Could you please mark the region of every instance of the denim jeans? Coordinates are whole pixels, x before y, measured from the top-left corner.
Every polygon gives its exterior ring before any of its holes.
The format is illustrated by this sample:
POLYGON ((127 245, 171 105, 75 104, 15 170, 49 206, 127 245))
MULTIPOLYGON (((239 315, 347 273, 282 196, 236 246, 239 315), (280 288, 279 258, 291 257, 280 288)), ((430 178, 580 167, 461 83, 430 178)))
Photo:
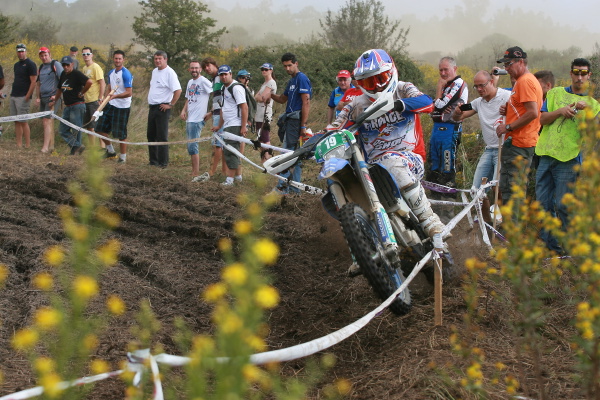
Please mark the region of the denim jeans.
POLYGON ((486 148, 480 157, 474 174, 473 183, 473 188, 479 188, 481 184, 481 180, 484 176, 488 178, 488 182, 492 180, 497 178, 496 174, 498 158, 498 148, 486 148))
MULTIPOLYGON (((526 170, 530 167, 533 156, 535 150, 535 146, 526 148, 514 146, 511 137, 504 142, 501 157, 501 171, 499 179, 499 187, 503 203, 505 204, 509 201, 512 194, 512 186, 517 175, 525 172, 518 168, 514 163, 515 159, 519 156, 526 160, 526 170)), ((524 191, 526 189, 527 183, 525 183, 524 191)))
MULTIPOLYGON (((83 120, 85 112, 85 104, 81 103, 73 106, 65 106, 63 110, 63 114, 62 118, 77 126, 81 127, 83 124, 83 120)), ((81 146, 81 133, 62 123, 59 124, 59 134, 71 148, 81 146)))
MULTIPOLYGON (((295 150, 298 146, 300 134, 300 120, 296 119, 287 119, 285 123, 286 124, 285 131, 285 136, 283 142, 283 147, 290 150, 295 150)), ((300 161, 293 168, 292 172, 288 171, 278 174, 285 178, 289 178, 291 174, 291 179, 296 182, 301 182, 302 165, 300 161)), ((287 193, 290 191, 294 193, 300 193, 300 190, 294 187, 288 188, 286 182, 280 181, 277 186, 282 192, 287 193)))
MULTIPOLYGON (((186 122, 186 131, 188 140, 196 139, 200 138, 201 131, 205 124, 203 120, 199 122, 186 122)), ((188 155, 194 155, 199 154, 199 147, 198 142, 187 143, 188 155)))
MULTIPOLYGON (((573 167, 580 164, 578 158, 566 162, 562 162, 548 156, 541 156, 536 175, 536 197, 545 210, 558 217, 561 221, 563 230, 568 224, 568 218, 566 206, 562 204, 562 198, 564 194, 572 192, 572 184, 577 180, 577 173, 573 167)), ((561 248, 556 239, 547 230, 541 230, 540 236, 550 250, 561 251, 561 248)))

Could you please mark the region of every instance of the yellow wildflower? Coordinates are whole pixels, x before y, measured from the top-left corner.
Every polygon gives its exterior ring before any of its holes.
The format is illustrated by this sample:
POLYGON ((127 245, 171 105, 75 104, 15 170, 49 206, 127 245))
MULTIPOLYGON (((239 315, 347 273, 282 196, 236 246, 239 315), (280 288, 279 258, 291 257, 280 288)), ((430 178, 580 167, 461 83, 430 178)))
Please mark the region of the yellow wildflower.
POLYGON ((247 270, 243 264, 238 262, 230 265, 224 268, 222 275, 224 281, 232 285, 240 285, 244 284, 247 280, 248 274, 247 270))
POLYGON ((266 309, 275 307, 279 302, 279 295, 276 289, 270 286, 264 285, 256 291, 255 296, 256 301, 259 306, 266 309))
POLYGON ((33 283, 35 287, 41 290, 47 291, 52 289, 53 287, 53 278, 51 274, 46 272, 42 272, 37 274, 33 277, 33 283))
POLYGON ((108 372, 110 369, 108 362, 98 359, 96 359, 91 362, 90 367, 91 372, 96 375, 108 372))
POLYGON ((84 337, 83 342, 84 347, 89 351, 92 351, 97 348, 97 347, 99 343, 98 337, 94 334, 89 334, 84 337))
POLYGON ((53 308, 49 307, 42 307, 36 311, 35 318, 36 324, 40 329, 45 330, 49 330, 57 326, 60 322, 62 318, 61 313, 57 310, 53 308))
POLYGON ((349 394, 352 387, 352 386, 351 382, 346 379, 338 379, 335 383, 336 388, 339 394, 344 396, 349 394))
POLYGON ((80 275, 75 278, 73 285, 76 295, 83 299, 88 299, 97 295, 99 289, 96 280, 91 277, 83 275, 80 275))
POLYGON ((63 248, 57 245, 56 246, 52 246, 45 251, 44 257, 45 261, 50 265, 56 267, 60 266, 64 262, 65 254, 63 248))
POLYGON ((34 362, 34 366, 37 371, 42 375, 47 374, 54 371, 56 367, 55 361, 53 359, 46 357, 38 357, 34 362))
POLYGON ((3 284, 7 277, 8 277, 9 271, 7 266, 3 264, 0 264, 0 284, 3 284))
POLYGON ((95 217, 99 222, 103 223, 107 227, 111 229, 118 227, 120 223, 120 219, 119 215, 114 212, 103 206, 99 206, 96 210, 95 217))
POLYGON ((41 386, 43 386, 44 390, 44 394, 51 398, 56 398, 61 394, 62 390, 60 386, 61 380, 60 376, 57 373, 53 372, 52 373, 46 374, 41 377, 40 382, 41 386))
POLYGON ((250 203, 247 208, 247 211, 248 215, 253 216, 258 216, 261 212, 262 209, 260 205, 259 204, 254 202, 255 203, 250 203))
POLYGON ((16 332, 12 339, 12 346, 17 350, 26 350, 32 348, 37 342, 39 338, 39 334, 34 330, 30 328, 25 328, 16 332))
POLYGON ((252 251, 257 258, 263 263, 267 265, 271 265, 276 262, 279 254, 279 249, 277 245, 270 240, 265 238, 257 240, 252 249, 252 251))
POLYGON ((252 232, 253 228, 251 222, 247 220, 239 220, 235 222, 234 227, 234 231, 235 231, 237 235, 241 236, 246 235, 252 232))
POLYGON ((222 298, 227 292, 227 287, 222 283, 216 283, 208 286, 204 292, 203 296, 206 301, 211 302, 215 302, 222 298))
POLYGON ((119 241, 115 239, 111 239, 97 249, 96 254, 98 258, 104 265, 108 266, 112 266, 116 264, 118 260, 118 255, 121 249, 121 245, 119 241))
POLYGON ((231 240, 228 238, 221 238, 218 243, 218 247, 221 252, 226 252, 231 251, 232 245, 231 240))
POLYGON ((115 315, 123 315, 126 310, 126 306, 124 302, 119 296, 115 295, 110 295, 112 296, 109 296, 106 303, 108 308, 109 312, 115 315))
POLYGON ((242 371, 245 380, 250 383, 257 382, 262 374, 262 371, 256 366, 251 364, 247 364, 243 366, 242 371))
POLYGON ((249 335, 244 338, 245 342, 255 351, 258 352, 262 352, 266 350, 266 344, 263 339, 255 335, 249 335))
POLYGON ((227 313, 221 321, 220 325, 224 333, 228 334, 233 333, 240 329, 243 325, 243 321, 240 317, 233 313, 227 313))

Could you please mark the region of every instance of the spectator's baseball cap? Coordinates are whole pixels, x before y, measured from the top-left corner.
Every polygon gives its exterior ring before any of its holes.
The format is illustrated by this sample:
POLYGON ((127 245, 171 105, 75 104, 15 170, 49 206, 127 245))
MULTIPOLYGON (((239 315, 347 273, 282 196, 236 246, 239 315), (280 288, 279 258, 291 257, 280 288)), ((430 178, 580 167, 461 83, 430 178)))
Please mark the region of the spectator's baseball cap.
POLYGON ((228 65, 222 65, 218 68, 218 72, 219 76, 221 74, 231 73, 232 71, 230 66, 228 65))
POLYGON ((241 70, 237 73, 237 77, 249 77, 251 75, 247 70, 243 69, 241 70))
POLYGON ((270 63, 265 63, 260 66, 260 69, 266 69, 273 70, 273 65, 270 63))
POLYGON ((73 63, 73 59, 69 56, 63 56, 60 62, 62 64, 71 64, 73 63))
POLYGON ((49 53, 49 49, 46 47, 42 47, 40 48, 38 53, 40 53, 44 52, 49 53))
POLYGON ((77 52, 78 50, 79 49, 75 46, 72 46, 70 49, 71 52, 77 52))
POLYGON ((18 52, 22 52, 27 50, 25 44, 21 43, 16 46, 16 51, 18 52))
POLYGON ((520 47, 516 46, 507 49, 504 54, 503 58, 497 60, 497 63, 503 63, 516 59, 526 59, 527 57, 527 53, 523 51, 520 47))
POLYGON ((347 70, 342 70, 337 74, 337 78, 351 78, 351 75, 349 71, 347 70))

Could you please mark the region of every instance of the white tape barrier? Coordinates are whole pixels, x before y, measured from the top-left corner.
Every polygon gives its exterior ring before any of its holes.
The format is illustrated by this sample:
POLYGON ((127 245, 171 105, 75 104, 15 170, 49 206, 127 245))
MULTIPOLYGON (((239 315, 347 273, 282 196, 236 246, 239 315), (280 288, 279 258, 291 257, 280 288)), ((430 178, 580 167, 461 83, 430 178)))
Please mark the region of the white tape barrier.
POLYGON ((29 114, 16 115, 14 116, 0 117, 0 123, 21 121, 39 118, 55 114, 51 111, 43 111, 45 112, 41 112, 29 114))
MULTIPOLYGON (((291 180, 269 172, 263 167, 256 164, 243 155, 243 154, 236 149, 229 145, 225 143, 223 139, 219 136, 215 135, 216 140, 218 140, 225 148, 239 157, 245 161, 256 167, 260 169, 264 172, 284 182, 293 187, 297 188, 303 192, 315 195, 323 196, 326 193, 323 190, 315 187, 291 180)), ((241 137, 227 132, 222 132, 228 134, 228 140, 235 140, 240 141, 241 137)))

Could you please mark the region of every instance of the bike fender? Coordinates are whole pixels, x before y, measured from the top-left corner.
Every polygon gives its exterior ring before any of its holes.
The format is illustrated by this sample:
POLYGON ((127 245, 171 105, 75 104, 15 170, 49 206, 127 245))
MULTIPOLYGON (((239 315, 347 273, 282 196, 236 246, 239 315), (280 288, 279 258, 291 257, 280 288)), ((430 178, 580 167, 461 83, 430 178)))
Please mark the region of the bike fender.
POLYGON ((348 165, 350 165, 348 161, 344 159, 334 158, 330 158, 324 163, 320 173, 318 177, 320 179, 325 179, 330 177, 348 165))
POLYGON ((373 165, 377 165, 381 169, 386 172, 384 173, 379 174, 379 175, 385 178, 392 191, 393 195, 397 198, 401 198, 401 193, 399 188, 397 182, 392 174, 388 171, 386 167, 380 163, 376 163, 373 165))

